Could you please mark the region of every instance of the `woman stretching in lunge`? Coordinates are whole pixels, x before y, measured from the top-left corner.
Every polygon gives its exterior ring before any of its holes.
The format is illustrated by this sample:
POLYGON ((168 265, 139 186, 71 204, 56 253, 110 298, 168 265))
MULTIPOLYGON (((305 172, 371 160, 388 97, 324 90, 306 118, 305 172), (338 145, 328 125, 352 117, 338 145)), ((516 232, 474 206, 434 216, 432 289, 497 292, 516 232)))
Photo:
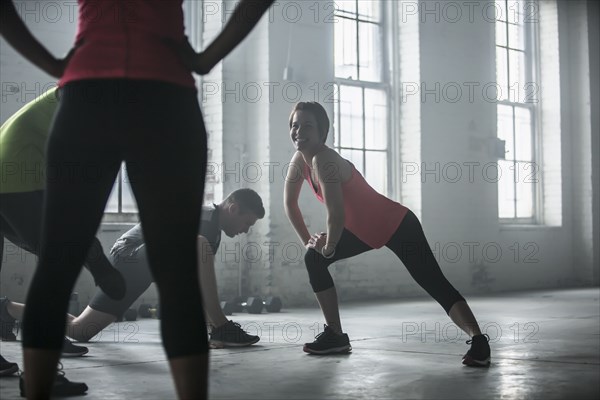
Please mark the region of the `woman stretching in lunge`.
POLYGON ((314 354, 327 354, 347 352, 351 350, 348 336, 342 331, 336 290, 328 268, 333 262, 355 256, 369 250, 386 246, 398 256, 416 282, 428 292, 445 310, 455 324, 472 337, 470 350, 463 357, 463 364, 470 366, 489 366, 490 359, 489 337, 482 335, 477 322, 465 300, 444 276, 428 244, 419 221, 412 211, 376 192, 351 163, 325 144, 329 128, 329 121, 326 111, 320 104, 313 102, 300 102, 293 108, 289 121, 291 139, 297 151, 293 155, 285 185, 284 197, 286 213, 296 232, 308 250, 305 259, 311 285, 325 317, 326 323, 324 332, 318 335, 314 342, 305 344, 303 351, 314 354), (327 233, 310 235, 304 221, 297 201, 304 180, 307 180, 314 194, 327 208, 327 233))

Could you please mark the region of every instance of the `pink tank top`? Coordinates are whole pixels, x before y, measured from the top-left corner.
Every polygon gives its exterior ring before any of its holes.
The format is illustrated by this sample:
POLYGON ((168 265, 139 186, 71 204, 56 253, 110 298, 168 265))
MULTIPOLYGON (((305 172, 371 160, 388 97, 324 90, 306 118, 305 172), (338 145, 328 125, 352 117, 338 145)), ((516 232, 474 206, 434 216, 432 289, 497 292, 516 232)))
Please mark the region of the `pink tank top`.
POLYGON ((195 89, 195 83, 191 73, 182 63, 174 50, 165 43, 165 39, 180 41, 184 40, 182 0, 162 0, 158 1, 136 0, 78 0, 79 8, 78 30, 76 41, 80 45, 73 55, 59 83, 60 87, 74 80, 106 78, 122 78, 164 81, 195 89))
MULTIPOLYGON (((342 184, 342 188, 345 214, 345 222, 344 227, 355 235, 361 240, 373 248, 381 248, 388 242, 399 226, 408 211, 406 207, 382 195, 373 189, 351 162, 352 176, 347 182, 342 184)), ((316 191, 311 178, 309 166, 305 164, 305 178, 319 201, 324 203, 320 183, 316 191)))

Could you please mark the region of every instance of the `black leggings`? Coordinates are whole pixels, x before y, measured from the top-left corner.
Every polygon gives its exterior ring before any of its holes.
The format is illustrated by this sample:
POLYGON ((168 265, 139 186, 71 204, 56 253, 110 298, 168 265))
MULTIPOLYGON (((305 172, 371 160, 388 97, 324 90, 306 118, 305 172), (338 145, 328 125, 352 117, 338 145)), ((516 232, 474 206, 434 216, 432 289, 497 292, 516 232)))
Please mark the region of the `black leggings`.
POLYGON ((199 225, 206 165, 206 133, 195 91, 163 82, 120 79, 100 79, 71 82, 61 89, 59 107, 55 116, 47 145, 46 192, 39 263, 29 291, 23 323, 23 347, 28 348, 59 350, 62 345, 68 301, 88 248, 101 221, 105 206, 122 161, 126 162, 130 183, 137 203, 152 272, 160 297, 162 338, 168 358, 207 353, 208 346, 196 265, 196 238, 199 225))
MULTIPOLYGON (((3 260, 4 243, 3 238, 7 239, 17 246, 39 256, 40 244, 40 238, 43 204, 44 191, 32 191, 26 192, 0 194, 0 260, 3 260)), ((92 243, 85 260, 85 265, 95 277, 112 268, 111 264, 104 254, 102 246, 98 239, 94 236, 92 243)))
MULTIPOLYGON (((409 210, 399 227, 386 245, 398 256, 416 282, 444 308, 447 314, 456 301, 465 301, 460 294, 448 281, 444 276, 429 246, 420 223, 415 214, 409 210)), ((335 286, 328 270, 329 265, 336 261, 352 257, 373 249, 349 231, 344 229, 333 258, 327 259, 313 249, 308 250, 305 256, 305 263, 308 271, 310 282, 314 292, 319 292, 335 286)))

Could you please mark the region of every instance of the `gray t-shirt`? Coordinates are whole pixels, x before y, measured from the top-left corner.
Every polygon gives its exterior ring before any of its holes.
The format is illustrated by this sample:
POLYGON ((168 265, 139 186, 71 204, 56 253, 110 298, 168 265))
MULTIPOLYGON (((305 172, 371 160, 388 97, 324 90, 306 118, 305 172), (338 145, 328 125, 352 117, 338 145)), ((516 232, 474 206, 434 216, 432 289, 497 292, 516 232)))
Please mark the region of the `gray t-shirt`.
MULTIPOLYGON (((216 205, 211 206, 213 207, 202 207, 201 222, 199 234, 207 239, 213 251, 215 255, 221 242, 221 230, 219 226, 219 212, 216 205)), ((109 252, 113 255, 125 249, 125 248, 135 250, 129 255, 132 255, 145 246, 141 224, 137 224, 131 229, 122 235, 115 243, 109 252)))

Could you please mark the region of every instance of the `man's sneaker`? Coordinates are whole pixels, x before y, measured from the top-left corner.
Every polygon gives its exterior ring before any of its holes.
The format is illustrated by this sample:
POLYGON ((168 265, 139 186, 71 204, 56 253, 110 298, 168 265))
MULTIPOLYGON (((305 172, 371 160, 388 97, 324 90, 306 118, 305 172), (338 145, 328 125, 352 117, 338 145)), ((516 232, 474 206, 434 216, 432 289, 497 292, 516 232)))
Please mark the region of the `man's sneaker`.
POLYGON ((75 345, 69 340, 65 337, 63 340, 62 357, 76 357, 85 355, 89 351, 87 347, 75 345))
POLYGON ((5 376, 9 376, 15 374, 19 369, 18 365, 15 363, 7 361, 4 357, 0 355, 0 377, 5 376))
MULTIPOLYGON (((67 379, 62 369, 62 364, 59 363, 59 370, 57 371, 57 375, 54 382, 51 394, 53 396, 59 397, 76 396, 85 394, 89 387, 84 383, 76 382, 72 382, 67 379)), ((21 397, 26 397, 24 377, 24 373, 22 373, 19 379, 19 383, 20 393, 21 397)))
POLYGON ((463 357, 462 363, 467 366, 480 367, 488 367, 491 361, 489 341, 489 335, 485 334, 483 335, 475 335, 471 340, 467 340, 466 343, 471 345, 471 347, 468 351, 463 357))
POLYGON ((303 350, 305 352, 320 355, 340 353, 349 353, 352 349, 348 335, 344 333, 338 334, 332 330, 329 326, 325 325, 324 331, 317 335, 314 342, 305 344, 303 350))
POLYGON ((15 319, 8 312, 7 308, 9 301, 7 297, 2 297, 0 300, 0 338, 4 341, 16 341, 16 336, 13 331, 15 324, 15 319))
POLYGON ((212 348, 235 347, 242 347, 249 346, 256 343, 260 340, 260 336, 250 335, 243 330, 239 324, 230 320, 218 328, 214 328, 210 334, 210 344, 212 348))

